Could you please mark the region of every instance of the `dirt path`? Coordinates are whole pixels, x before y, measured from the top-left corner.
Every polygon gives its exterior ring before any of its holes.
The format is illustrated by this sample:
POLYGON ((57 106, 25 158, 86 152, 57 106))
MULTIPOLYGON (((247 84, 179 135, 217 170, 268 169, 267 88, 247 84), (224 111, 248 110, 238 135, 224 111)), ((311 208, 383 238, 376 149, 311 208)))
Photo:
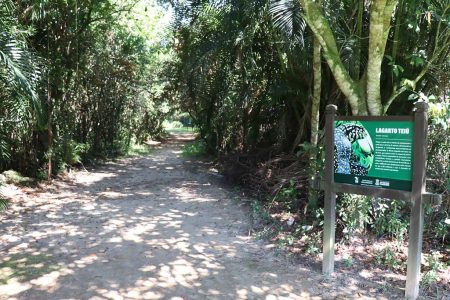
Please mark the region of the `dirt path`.
MULTIPOLYGON (((234 194, 222 186, 218 178, 198 169, 200 163, 180 156, 183 139, 192 137, 179 135, 149 156, 123 159, 88 172, 76 172, 72 180, 58 181, 41 191, 17 192, 13 205, 9 211, 0 217, 0 299, 352 299, 369 298, 386 299, 382 285, 369 283, 362 278, 346 277, 342 274, 330 279, 325 279, 317 268, 290 263, 284 258, 279 257, 262 242, 248 236, 248 213, 243 205, 232 201, 234 194)), ((401 296, 394 294, 391 299, 401 296)))

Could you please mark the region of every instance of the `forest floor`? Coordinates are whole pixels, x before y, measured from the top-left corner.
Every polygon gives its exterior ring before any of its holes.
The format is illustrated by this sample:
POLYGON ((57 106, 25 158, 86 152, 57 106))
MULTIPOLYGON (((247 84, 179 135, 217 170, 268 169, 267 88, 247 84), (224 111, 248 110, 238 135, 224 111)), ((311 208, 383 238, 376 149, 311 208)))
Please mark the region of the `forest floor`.
POLYGON ((323 277, 319 264, 306 260, 291 260, 274 250, 273 246, 248 234, 251 230, 248 204, 236 200, 236 191, 226 185, 221 178, 211 171, 209 161, 182 157, 182 145, 193 139, 193 134, 176 134, 162 145, 156 146, 150 155, 120 159, 87 171, 76 171, 50 184, 34 188, 16 188, 8 185, 12 205, 0 218, 0 299, 400 299, 403 295, 403 282, 395 286, 374 281, 359 274, 338 272, 330 278, 323 277))

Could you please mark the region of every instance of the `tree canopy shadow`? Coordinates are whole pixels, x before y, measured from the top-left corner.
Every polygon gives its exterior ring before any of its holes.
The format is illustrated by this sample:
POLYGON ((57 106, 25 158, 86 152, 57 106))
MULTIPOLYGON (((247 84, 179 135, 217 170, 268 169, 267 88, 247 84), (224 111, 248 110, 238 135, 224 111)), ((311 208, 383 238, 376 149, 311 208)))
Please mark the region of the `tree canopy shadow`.
MULTIPOLYGON (((348 282, 339 278, 324 279, 319 270, 312 270, 301 265, 291 265, 264 248, 264 244, 249 237, 246 208, 230 200, 233 194, 222 183, 220 177, 207 175, 199 165, 195 172, 184 166, 183 161, 195 165, 195 160, 180 157, 181 138, 173 140, 149 156, 126 159, 104 165, 88 173, 79 174, 75 185, 57 185, 34 196, 43 198, 30 207, 2 217, 0 247, 2 254, 0 262, 0 299, 11 299, 245 299, 275 298, 306 299, 328 299, 338 297, 357 299, 362 293, 367 297, 378 298, 380 283, 362 287, 363 278, 348 282)), ((401 291, 395 292, 391 295, 398 296, 401 291)))

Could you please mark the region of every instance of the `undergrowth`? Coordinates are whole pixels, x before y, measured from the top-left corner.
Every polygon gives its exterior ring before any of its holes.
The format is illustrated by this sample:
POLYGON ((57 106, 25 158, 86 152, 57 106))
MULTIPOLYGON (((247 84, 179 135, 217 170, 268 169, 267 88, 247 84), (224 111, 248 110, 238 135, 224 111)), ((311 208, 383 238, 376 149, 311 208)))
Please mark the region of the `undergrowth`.
POLYGON ((138 144, 132 143, 134 144, 131 144, 126 156, 132 157, 135 156, 143 156, 151 154, 153 150, 149 145, 143 144, 138 144))
POLYGON ((0 175, 3 175, 5 183, 18 185, 21 186, 27 186, 33 184, 36 180, 33 178, 25 176, 18 172, 13 170, 9 170, 4 172, 0 175))
MULTIPOLYGON (((323 158, 322 147, 315 148, 305 142, 298 153, 299 160, 288 165, 282 165, 283 160, 291 159, 282 156, 269 158, 269 160, 255 163, 245 171, 254 173, 235 172, 230 174, 237 174, 242 178, 239 182, 244 185, 257 183, 257 194, 251 185, 248 190, 260 198, 252 204, 252 216, 260 220, 255 227, 257 238, 269 239, 279 247, 295 253, 299 252, 316 257, 322 250, 323 216, 323 193, 309 189, 304 180, 304 174, 296 168, 302 168, 311 176, 320 176, 323 169, 323 158), (305 156, 311 158, 308 164, 300 158, 305 156)), ((370 255, 357 259, 364 262, 362 267, 367 267, 367 263, 396 272, 406 272, 407 254, 405 250, 407 245, 411 208, 409 201, 377 198, 346 194, 339 194, 337 200, 336 223, 336 242, 346 249, 351 249, 355 242, 363 242, 370 251, 370 255), (376 243, 378 248, 373 248, 376 243)), ((427 191, 442 194, 442 203, 434 204, 424 204, 424 239, 421 289, 426 289, 440 283, 442 273, 449 272, 450 250, 450 164, 448 153, 450 147, 449 140, 444 137, 450 127, 447 123, 437 121, 432 119, 429 131, 430 135, 427 176, 428 180, 427 191)), ((240 170, 253 158, 243 155, 235 160, 237 165, 229 170, 240 170)), ((348 254, 342 263, 349 268, 355 266, 356 258, 348 254)))
POLYGON ((193 142, 185 145, 184 145, 182 149, 182 156, 187 157, 203 157, 208 155, 208 153, 206 145, 204 141, 202 140, 197 140, 193 142))

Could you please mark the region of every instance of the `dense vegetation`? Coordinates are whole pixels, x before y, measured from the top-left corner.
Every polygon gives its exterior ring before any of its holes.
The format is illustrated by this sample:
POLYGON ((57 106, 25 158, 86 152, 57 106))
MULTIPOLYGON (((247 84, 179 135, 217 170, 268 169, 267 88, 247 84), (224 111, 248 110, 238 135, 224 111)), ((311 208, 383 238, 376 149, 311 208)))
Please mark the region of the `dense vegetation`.
POLYGON ((140 141, 161 133, 164 110, 154 99, 161 92, 162 84, 156 76, 165 60, 171 56, 166 39, 167 30, 160 26, 163 10, 152 1, 42 1, 38 0, 22 1, 5 0, 0 7, 0 88, 1 98, 0 121, 0 170, 14 168, 28 175, 43 177, 51 176, 68 165, 79 163, 88 157, 107 157, 126 152, 132 140, 140 141))
POLYGON ((400 1, 391 19, 391 11, 384 13, 389 21, 382 41, 386 46, 380 57, 370 51, 369 42, 378 38, 369 27, 371 5, 360 1, 325 1, 323 9, 324 24, 330 30, 315 38, 308 24, 308 12, 302 9, 310 0, 301 5, 296 1, 260 1, 202 1, 176 6, 178 13, 176 48, 179 60, 174 63, 172 72, 178 74, 174 79, 172 91, 177 93, 180 105, 192 115, 212 149, 221 153, 277 144, 282 151, 294 152, 300 143, 309 139, 316 116, 310 112, 320 99, 321 113, 327 103, 337 103, 341 109, 341 114, 357 113, 362 114, 404 114, 410 112, 414 100, 421 97, 433 95, 431 102, 441 104, 447 91, 449 42, 448 21, 448 4, 444 1, 426 2, 419 4, 414 1, 400 1), (337 53, 327 54, 330 50, 324 51, 324 58, 317 64, 314 59, 315 48, 327 48, 332 43, 337 53), (356 102, 350 100, 348 87, 357 91, 356 102), (379 88, 370 86, 369 81, 378 81, 379 88), (312 76, 317 69, 322 70, 317 79, 312 76), (314 44, 315 39, 322 40, 321 45, 314 44), (368 109, 372 106, 381 106, 383 109, 368 109), (371 64, 375 59, 378 67, 371 64), (319 80, 318 89, 315 79, 319 80))
MULTIPOLYGON (((245 1, 180 1, 175 3, 175 48, 177 59, 166 70, 174 76, 167 91, 176 105, 189 112, 198 127, 205 147, 218 156, 228 177, 243 184, 258 196, 261 202, 255 202, 254 209, 268 222, 266 235, 277 236, 277 231, 286 229, 281 212, 294 213, 297 226, 289 227, 283 238, 291 244, 306 234, 314 251, 319 251, 317 241, 321 235, 320 220, 324 201, 308 189, 308 177, 323 169, 321 138, 324 108, 329 103, 338 105, 340 115, 389 115, 409 114, 415 101, 426 101, 430 104, 428 190, 443 194, 443 203, 438 207, 427 207, 426 233, 427 245, 436 245, 444 250, 449 241, 450 185, 450 140, 450 105, 448 83, 450 40, 450 7, 447 1, 376 0, 372 1, 249 0, 245 1)), ((402 241, 408 229, 410 205, 402 201, 389 201, 343 195, 339 198, 338 233, 344 242, 362 230, 369 230, 377 236, 389 236, 402 241)))
MULTIPOLYGON (((430 104, 428 190, 444 195, 441 207, 427 207, 426 238, 430 245, 446 246, 450 238, 450 102, 449 98, 450 6, 447 0, 379 0, 367 1, 299 0, 159 1, 172 7, 174 16, 170 30, 160 25, 164 13, 155 1, 75 0, 56 1, 38 0, 1 0, 0 13, 0 171, 14 169, 31 176, 48 178, 70 165, 79 164, 93 157, 108 157, 125 153, 133 142, 140 143, 163 134, 162 122, 172 111, 185 112, 172 117, 188 124, 192 118, 202 141, 189 149, 216 154, 225 174, 250 188, 262 200, 253 204, 253 210, 273 223, 273 213, 286 212, 296 215, 298 227, 290 227, 289 240, 303 236, 320 237, 321 197, 308 189, 308 178, 323 169, 321 133, 324 109, 327 104, 337 104, 341 115, 409 114, 415 101, 426 101, 430 104)), ((342 195, 339 201, 339 234, 344 240, 360 230, 368 230, 379 236, 387 235, 402 240, 408 230, 409 203, 342 195)), ((317 250, 316 239, 310 238, 308 249, 317 250)))

